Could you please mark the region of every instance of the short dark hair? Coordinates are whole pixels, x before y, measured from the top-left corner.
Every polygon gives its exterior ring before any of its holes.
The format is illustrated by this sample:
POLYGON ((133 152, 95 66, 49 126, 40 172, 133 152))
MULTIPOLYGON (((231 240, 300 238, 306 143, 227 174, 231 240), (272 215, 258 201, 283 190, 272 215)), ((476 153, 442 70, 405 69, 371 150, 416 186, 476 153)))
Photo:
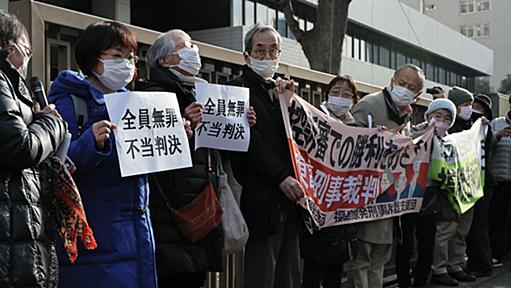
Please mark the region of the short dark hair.
POLYGON ((8 45, 16 43, 22 36, 26 36, 28 40, 28 33, 24 25, 19 21, 17 17, 3 10, 0 10, 0 59, 6 58, 9 52, 5 49, 8 45))
POLYGON ((100 22, 89 25, 82 33, 79 38, 76 45, 75 56, 77 62, 80 69, 84 74, 89 76, 92 75, 92 70, 102 52, 108 49, 118 46, 126 47, 136 54, 137 49, 137 42, 135 34, 124 25, 118 22, 112 21, 107 21, 103 22, 100 22))
POLYGON ((353 104, 356 104, 359 100, 359 93, 354 80, 353 80, 351 76, 347 75, 343 75, 345 76, 337 76, 330 81, 327 86, 325 97, 327 97, 330 92, 330 91, 335 84, 339 82, 345 82, 349 85, 353 92, 353 104))

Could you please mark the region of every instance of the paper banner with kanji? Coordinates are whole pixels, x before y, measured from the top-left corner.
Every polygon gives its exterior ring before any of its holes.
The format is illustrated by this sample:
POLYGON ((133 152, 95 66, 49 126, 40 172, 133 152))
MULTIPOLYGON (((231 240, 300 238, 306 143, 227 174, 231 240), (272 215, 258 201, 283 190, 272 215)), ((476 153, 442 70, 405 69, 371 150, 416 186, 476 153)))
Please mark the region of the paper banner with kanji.
POLYGON ((484 138, 486 125, 483 125, 480 119, 470 129, 449 135, 440 140, 435 139, 431 160, 430 169, 430 178, 434 180, 442 183, 442 189, 448 191, 448 198, 451 205, 457 213, 461 215, 470 209, 475 203, 480 198, 484 195, 483 189, 484 183, 484 138))
POLYGON ((184 127, 177 99, 175 93, 161 92, 124 92, 104 95, 105 102, 107 107, 110 119, 117 127, 114 131, 116 148, 122 177, 175 169, 184 168, 192 166, 188 139, 184 127))
POLYGON ((238 151, 247 152, 250 140, 250 129, 248 121, 247 114, 249 107, 249 89, 244 87, 222 85, 199 82, 195 84, 197 101, 203 105, 203 116, 201 121, 195 130, 195 149, 202 147, 208 147, 223 150, 238 151))
POLYGON ((431 144, 434 131, 430 129, 421 137, 414 140, 404 136, 371 128, 350 127, 338 120, 328 116, 292 92, 286 91, 279 97, 292 159, 296 176, 305 191, 305 198, 299 202, 311 215, 315 224, 319 228, 343 224, 368 221, 392 217, 406 213, 416 212, 420 210, 427 181, 431 144))

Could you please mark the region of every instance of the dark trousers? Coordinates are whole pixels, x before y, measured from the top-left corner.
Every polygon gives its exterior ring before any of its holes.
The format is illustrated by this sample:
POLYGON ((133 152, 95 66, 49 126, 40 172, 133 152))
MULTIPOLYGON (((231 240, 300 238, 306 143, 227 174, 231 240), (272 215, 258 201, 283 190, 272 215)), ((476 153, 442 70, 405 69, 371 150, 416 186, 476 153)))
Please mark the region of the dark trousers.
POLYGON ((489 211, 492 194, 491 188, 485 188, 485 196, 477 201, 474 207, 474 214, 471 228, 466 240, 467 244, 467 248, 466 252, 468 257, 467 266, 466 270, 472 272, 481 272, 479 273, 490 272, 493 270, 491 246, 489 235, 489 211))
POLYGON ((198 288, 202 287, 205 283, 206 273, 195 273, 193 274, 186 274, 163 278, 162 277, 158 278, 158 287, 163 288, 198 288))
POLYGON ((410 273, 410 262, 414 248, 414 233, 417 240, 417 259, 414 271, 414 286, 420 286, 425 284, 429 276, 433 259, 433 253, 436 229, 436 214, 429 215, 407 214, 400 217, 401 225, 401 241, 398 240, 396 252, 396 271, 398 282, 400 288, 407 288, 411 286, 410 273))
POLYGON ((299 287, 299 263, 300 259, 299 244, 299 234, 302 230, 301 219, 298 208, 294 211, 289 211, 283 222, 279 222, 276 234, 266 235, 257 235, 251 232, 245 248, 244 265, 244 288, 294 288, 299 287))
POLYGON ((492 250, 492 254, 494 259, 503 260, 507 253, 508 253, 511 239, 510 236, 511 214, 511 192, 509 190, 511 186, 511 182, 499 182, 492 196, 490 207, 490 239, 492 250))
POLYGON ((342 283, 342 276, 343 264, 323 264, 317 263, 313 261, 308 260, 304 260, 303 281, 302 288, 340 288, 342 283))

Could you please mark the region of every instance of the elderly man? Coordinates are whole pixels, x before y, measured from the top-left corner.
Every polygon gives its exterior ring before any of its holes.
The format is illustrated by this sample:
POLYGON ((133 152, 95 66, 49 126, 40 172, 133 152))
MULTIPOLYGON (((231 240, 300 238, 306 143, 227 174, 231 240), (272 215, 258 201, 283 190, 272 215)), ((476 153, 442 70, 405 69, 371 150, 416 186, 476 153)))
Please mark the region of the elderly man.
MULTIPOLYGON (((372 118, 372 126, 385 126, 392 131, 402 132, 404 127, 408 125, 412 111, 411 104, 418 98, 421 93, 425 79, 423 71, 418 66, 407 64, 396 70, 390 82, 390 86, 377 93, 365 96, 352 110, 353 117, 359 126, 368 127, 370 123, 368 118, 372 118)), ((382 287, 384 266, 391 258, 393 238, 393 219, 384 219, 359 224, 358 228, 357 257, 345 265, 348 278, 348 282, 351 287, 364 288, 375 288, 382 287)))
POLYGON ((251 140, 248 152, 240 156, 234 170, 240 172, 243 189, 241 196, 241 208, 249 229, 250 235, 245 251, 244 276, 245 287, 270 288, 276 287, 291 288, 299 287, 299 232, 301 228, 301 220, 296 201, 303 197, 303 190, 294 176, 285 130, 278 100, 275 96, 275 82, 272 78, 277 69, 280 53, 281 38, 276 30, 270 26, 256 24, 245 36, 244 66, 240 77, 233 80, 230 84, 250 88, 250 102, 258 116, 256 125, 251 129, 251 140))

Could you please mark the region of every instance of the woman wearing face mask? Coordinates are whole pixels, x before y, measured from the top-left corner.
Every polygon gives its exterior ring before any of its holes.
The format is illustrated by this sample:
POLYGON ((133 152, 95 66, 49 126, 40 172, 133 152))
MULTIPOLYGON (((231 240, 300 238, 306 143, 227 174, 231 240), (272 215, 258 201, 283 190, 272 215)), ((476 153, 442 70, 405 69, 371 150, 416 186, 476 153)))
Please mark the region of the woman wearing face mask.
POLYGON ((132 81, 135 73, 135 54, 137 50, 136 36, 125 26, 116 22, 100 22, 88 26, 82 33, 76 44, 75 58, 81 72, 62 71, 54 81, 49 93, 49 100, 63 112, 62 117, 67 121, 72 138, 68 154, 78 168, 73 176, 81 194, 89 223, 94 232, 98 247, 94 250, 85 250, 82 246, 78 246, 80 256, 74 264, 70 264, 63 249, 58 250, 60 266, 60 287, 139 287, 143 288, 156 287, 155 265, 153 236, 148 207, 149 195, 147 176, 121 177, 113 131, 116 127, 109 121, 103 94, 126 91, 125 86, 132 81), (78 101, 85 101, 87 109, 85 118, 77 111, 78 101), (83 100, 75 100, 71 97, 78 97, 83 100))
POLYGON ((41 164, 56 151, 66 132, 65 122, 59 116, 53 104, 40 111, 33 101, 25 82, 26 68, 32 54, 26 29, 16 17, 0 9, 0 72, 0 150, 2 154, 0 172, 0 235, 0 287, 41 287, 52 288, 57 287, 58 264, 54 240, 56 230, 50 213, 53 194, 50 189, 47 174, 41 164))
MULTIPOLYGON (((303 233, 301 249, 301 255, 304 260, 303 283, 303 288, 337 288, 341 287, 343 266, 346 261, 354 258, 356 235, 356 225, 342 225, 340 226, 329 227, 319 230, 306 229, 303 233)), ((354 104, 356 104, 359 98, 357 89, 355 83, 351 77, 347 75, 345 76, 338 76, 331 80, 327 88, 327 100, 320 105, 321 109, 327 114, 338 119, 344 123, 350 125, 355 123, 349 111, 354 104)), ((311 223, 311 221, 306 221, 306 223, 311 223)))
MULTIPOLYGON (((416 213, 406 214, 399 217, 400 228, 399 231, 399 241, 397 241, 396 254, 395 260, 398 283, 400 288, 416 287, 424 287, 427 283, 430 272, 433 259, 433 252, 435 241, 436 226, 437 222, 436 220, 439 209, 439 203, 437 199, 442 192, 440 189, 440 184, 429 181, 424 197, 420 212, 416 213), (415 265, 413 276, 414 280, 412 285, 410 270, 410 262, 415 243, 415 237, 417 240, 417 259, 415 265)), ((416 130, 413 137, 418 137, 424 133, 428 126, 433 126, 435 130, 436 135, 441 138, 447 135, 447 131, 453 124, 453 120, 456 116, 456 108, 452 102, 446 99, 436 99, 430 105, 425 113, 425 125, 420 124, 415 127, 421 127, 416 130)))
MULTIPOLYGON (((158 279, 158 284, 162 287, 203 287, 208 271, 223 271, 224 244, 222 225, 218 226, 202 239, 192 242, 184 238, 173 220, 165 203, 168 201, 173 208, 177 209, 191 202, 203 191, 209 180, 208 171, 208 153, 210 154, 212 167, 217 167, 217 163, 222 160, 217 150, 205 148, 193 149, 193 137, 190 141, 193 167, 184 169, 156 173, 150 176, 150 186, 151 190, 150 201, 156 246, 156 263, 158 279)), ((202 105, 196 102, 195 93, 195 83, 207 81, 197 77, 201 64, 198 47, 191 42, 190 36, 183 31, 178 29, 168 31, 157 38, 147 53, 147 61, 150 67, 150 81, 136 82, 136 89, 143 91, 163 91, 175 93, 183 116, 191 122, 191 126, 195 128, 202 118, 202 105)), ((250 108, 249 122, 254 123, 255 115, 250 108)), ((213 183, 216 189, 217 178, 213 176, 213 183)))

